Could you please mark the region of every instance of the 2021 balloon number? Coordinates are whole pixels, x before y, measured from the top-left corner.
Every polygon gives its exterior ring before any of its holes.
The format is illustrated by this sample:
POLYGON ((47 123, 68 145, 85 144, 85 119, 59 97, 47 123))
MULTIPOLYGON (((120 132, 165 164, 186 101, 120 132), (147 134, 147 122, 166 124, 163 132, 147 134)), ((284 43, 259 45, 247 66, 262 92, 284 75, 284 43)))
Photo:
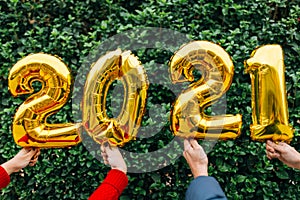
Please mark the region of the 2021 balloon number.
MULTIPOLYGON (((46 122, 47 117, 58 111, 66 103, 70 93, 71 81, 70 72, 64 63, 57 57, 41 53, 29 55, 16 63, 10 71, 9 78, 9 89, 14 96, 25 94, 30 94, 34 92, 31 83, 36 80, 41 82, 43 86, 41 90, 27 98, 25 102, 19 107, 15 115, 12 127, 15 142, 22 147, 29 146, 46 148, 53 147, 62 147, 75 145, 81 142, 79 128, 82 125, 92 138, 99 143, 108 141, 112 145, 121 146, 136 137, 145 109, 148 86, 147 76, 143 67, 137 58, 129 51, 123 52, 118 49, 101 57, 91 68, 84 87, 84 96, 82 102, 82 123, 52 124, 46 122), (106 115, 106 99, 109 87, 114 80, 120 80, 124 87, 124 99, 122 109, 118 117, 112 119, 106 115)), ((194 81, 193 70, 201 70, 202 77, 197 81, 190 84, 187 89, 183 91, 174 102, 170 118, 172 132, 177 136, 186 138, 193 137, 199 139, 209 138, 214 139, 236 139, 241 133, 242 115, 229 115, 209 116, 204 112, 205 108, 213 104, 231 87, 234 71, 234 66, 230 57, 226 51, 218 45, 207 41, 193 41, 180 48, 171 58, 169 64, 170 75, 174 84, 181 82, 190 82, 194 81)), ((258 141, 270 139, 274 141, 284 141, 289 142, 293 137, 293 128, 289 125, 284 73, 283 51, 279 45, 264 45, 252 51, 251 58, 245 61, 246 72, 250 73, 252 92, 252 116, 253 122, 250 128, 252 139, 258 141)))

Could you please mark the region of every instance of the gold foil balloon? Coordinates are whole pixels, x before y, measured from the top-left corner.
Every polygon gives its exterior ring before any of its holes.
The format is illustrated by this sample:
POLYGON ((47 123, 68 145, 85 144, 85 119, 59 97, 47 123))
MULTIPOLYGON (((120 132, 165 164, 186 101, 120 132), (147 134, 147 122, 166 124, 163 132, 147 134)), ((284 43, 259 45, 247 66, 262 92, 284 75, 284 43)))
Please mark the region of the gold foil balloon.
POLYGON ((251 130, 251 137, 253 140, 262 141, 270 139, 274 141, 284 141, 289 142, 293 137, 293 129, 288 123, 288 110, 286 96, 286 90, 284 73, 285 71, 283 52, 279 45, 266 45, 258 48, 252 52, 251 56, 252 57, 245 62, 246 72, 250 73, 252 90, 252 117, 253 123, 250 128, 251 130))
POLYGON ((13 96, 28 94, 33 94, 25 100, 25 102, 17 109, 12 126, 14 139, 17 144, 23 147, 39 147, 43 148, 60 147, 65 147, 78 144, 81 140, 79 134, 79 130, 80 124, 67 123, 65 124, 48 124, 46 120, 48 116, 52 115, 61 108, 62 108, 67 101, 70 93, 71 83, 71 75, 66 65, 57 57, 41 53, 37 53, 28 56, 22 59, 15 64, 10 71, 8 79, 9 90, 13 96), (34 89, 31 84, 35 81, 39 81, 42 85, 41 90, 35 93, 34 89))
POLYGON ((119 48, 117 50, 110 52, 98 59, 96 63, 91 68, 86 81, 84 91, 84 95, 82 103, 83 117, 83 124, 88 133, 96 142, 100 143, 108 141, 111 145, 118 146, 122 146, 127 142, 135 138, 137 134, 145 108, 148 85, 148 81, 143 67, 136 57, 129 51, 122 52, 119 48), (120 80, 124 87, 124 98, 122 110, 117 118, 109 118, 106 113, 106 99, 109 87, 116 80, 120 80))
POLYGON ((241 115, 229 115, 209 116, 205 114, 205 108, 211 105, 225 93, 229 88, 231 84, 234 72, 234 67, 230 57, 223 48, 213 43, 205 41, 195 41, 181 47, 173 56, 170 61, 169 65, 171 76, 173 83, 190 81, 194 81, 193 70, 200 70, 202 75, 201 79, 189 85, 188 89, 184 90, 176 100, 171 111, 171 129, 176 136, 185 137, 193 137, 197 139, 211 138, 212 139, 233 139, 239 136, 241 131, 242 119, 241 115))

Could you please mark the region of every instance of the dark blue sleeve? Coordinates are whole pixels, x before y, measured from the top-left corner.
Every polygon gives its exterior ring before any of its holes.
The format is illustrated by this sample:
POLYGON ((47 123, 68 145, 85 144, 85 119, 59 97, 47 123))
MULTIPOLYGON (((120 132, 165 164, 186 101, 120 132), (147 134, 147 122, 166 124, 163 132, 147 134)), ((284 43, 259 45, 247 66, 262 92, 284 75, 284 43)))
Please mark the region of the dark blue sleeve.
POLYGON ((227 199, 224 193, 219 184, 216 180, 215 178, 208 176, 199 176, 191 182, 187 190, 186 195, 186 200, 227 200, 227 199))

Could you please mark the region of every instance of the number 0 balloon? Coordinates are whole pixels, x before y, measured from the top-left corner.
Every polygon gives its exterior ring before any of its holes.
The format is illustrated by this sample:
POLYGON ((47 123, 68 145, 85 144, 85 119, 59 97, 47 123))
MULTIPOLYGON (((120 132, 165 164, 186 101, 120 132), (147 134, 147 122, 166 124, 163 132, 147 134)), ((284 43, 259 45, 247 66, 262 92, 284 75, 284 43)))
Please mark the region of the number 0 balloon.
POLYGON ((136 137, 145 108, 148 85, 148 81, 143 67, 135 56, 129 51, 122 52, 119 48, 115 51, 109 52, 98 60, 91 68, 86 81, 84 91, 84 95, 82 104, 83 116, 83 123, 85 128, 89 134, 96 142, 101 143, 108 141, 111 145, 118 146, 122 146, 127 142, 136 137), (119 80, 123 83, 124 89, 124 97, 123 106, 118 117, 112 119, 107 116, 106 109, 106 98, 110 86, 114 80, 119 80))

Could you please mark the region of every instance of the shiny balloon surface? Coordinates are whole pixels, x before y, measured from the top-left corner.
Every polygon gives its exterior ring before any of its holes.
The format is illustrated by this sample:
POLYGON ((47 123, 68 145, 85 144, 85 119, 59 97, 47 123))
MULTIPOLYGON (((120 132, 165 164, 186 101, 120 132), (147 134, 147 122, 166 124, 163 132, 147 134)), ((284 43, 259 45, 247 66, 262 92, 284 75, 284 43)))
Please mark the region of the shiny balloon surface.
POLYGON ((288 122, 288 112, 286 88, 284 75, 285 71, 284 61, 284 57, 282 49, 279 45, 264 45, 253 51, 250 58, 245 61, 246 72, 250 73, 252 92, 252 114, 251 137, 253 140, 260 141, 268 140, 269 139, 275 141, 284 141, 288 142, 292 140, 293 136, 293 129, 288 122))
POLYGON ((174 54, 169 63, 169 67, 173 83, 184 82, 192 82, 187 89, 182 92, 176 100, 171 111, 171 129, 176 136, 185 137, 183 138, 192 137, 198 139, 210 138, 213 139, 233 139, 239 136, 241 131, 242 121, 241 115, 231 115, 227 114, 214 116, 205 115, 205 108, 211 105, 223 95, 229 88, 233 79, 234 67, 230 57, 223 48, 216 44, 206 41, 194 41, 183 46, 174 54), (201 78, 195 82, 194 81, 193 70, 199 70, 201 73, 201 78))
POLYGON ((143 67, 137 58, 129 51, 122 52, 119 48, 99 58, 95 64, 91 68, 86 81, 84 91, 84 96, 82 101, 83 119, 83 125, 91 137, 98 143, 108 142, 114 146, 122 146, 126 143, 135 138, 138 132, 145 109, 148 85, 148 80, 143 67), (120 80, 124 87, 124 99, 122 108, 119 115, 114 118, 108 118, 106 110, 106 101, 109 89, 113 81, 120 80))
POLYGON ((39 147, 43 148, 62 147, 72 146, 81 142, 79 131, 81 124, 77 123, 51 124, 47 123, 47 117, 53 114, 63 107, 68 100, 71 90, 71 74, 66 65, 58 57, 42 53, 38 53, 27 56, 16 63, 10 71, 8 79, 9 90, 13 96, 31 94, 16 111, 12 125, 14 139, 17 144, 23 147, 39 147), (32 83, 38 81, 42 84, 42 88, 37 92, 35 92, 32 83))

